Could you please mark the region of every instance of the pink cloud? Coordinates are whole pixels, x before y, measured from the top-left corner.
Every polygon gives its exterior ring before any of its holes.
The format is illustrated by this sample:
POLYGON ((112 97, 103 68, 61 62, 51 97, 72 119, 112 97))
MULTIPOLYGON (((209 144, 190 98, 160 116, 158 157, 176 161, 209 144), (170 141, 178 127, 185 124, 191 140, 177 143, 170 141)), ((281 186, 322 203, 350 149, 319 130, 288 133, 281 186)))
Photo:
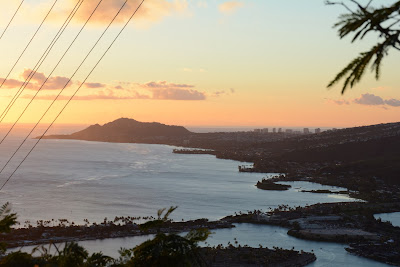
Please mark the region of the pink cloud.
POLYGON ((98 83, 85 83, 85 87, 88 88, 93 89, 102 88, 106 87, 106 84, 98 83))
POLYGON ((193 88, 194 86, 195 85, 181 84, 169 83, 165 81, 161 81, 157 82, 149 82, 141 85, 141 87, 145 88, 149 88, 153 89, 158 88, 168 89, 173 88, 193 88))
POLYGON ((205 93, 194 90, 190 90, 176 89, 169 88, 171 89, 158 90, 154 90, 153 93, 153 99, 167 100, 205 100, 206 98, 205 93))
POLYGON ((336 100, 328 99, 328 102, 339 105, 346 105, 355 104, 367 106, 378 106, 387 109, 386 105, 387 106, 396 107, 400 107, 400 100, 392 98, 393 99, 384 99, 381 97, 373 94, 367 93, 363 94, 359 97, 349 101, 347 100, 336 100))
POLYGON ((400 107, 400 100, 396 99, 387 99, 389 100, 385 100, 385 104, 391 106, 396 107, 400 107))
MULTIPOLYGON (((81 94, 73 98, 76 100, 84 100, 111 99, 118 100, 141 99, 166 100, 205 100, 207 96, 206 93, 194 89, 195 86, 190 84, 174 83, 163 81, 152 81, 142 84, 123 82, 117 82, 117 85, 113 85, 96 82, 86 83, 84 84, 83 88, 89 89, 93 89, 94 93, 84 95, 81 94), (146 91, 144 93, 136 91, 134 87, 143 91, 146 91)), ((64 88, 65 85, 70 86, 74 84, 77 87, 81 85, 80 81, 71 82, 68 78, 60 76, 54 76, 48 78, 43 90, 55 90, 64 88)), ((8 79, 4 85, 4 89, 11 89, 20 87, 24 82, 26 78, 30 75, 31 70, 27 69, 21 74, 21 79, 8 79)), ((38 90, 46 80, 46 74, 38 72, 34 75, 26 88, 32 90, 38 90)), ((53 95, 38 95, 35 99, 44 100, 52 100, 57 96, 53 95)), ((69 96, 62 95, 57 99, 62 100, 69 99, 69 96)), ((27 94, 22 97, 25 98, 32 98, 32 95, 27 94)), ((216 92, 215 95, 221 95, 226 92, 216 92)))
MULTIPOLYGON (((39 90, 41 86, 43 90, 58 90, 72 85, 72 83, 67 77, 57 76, 49 77, 46 82, 47 77, 44 73, 36 72, 30 80, 25 89, 34 90, 39 90), (42 86, 45 81, 46 81, 43 87, 42 86)), ((9 79, 4 83, 3 87, 9 89, 17 88, 22 86, 27 78, 31 75, 31 69, 25 69, 21 75, 21 80, 9 79)), ((0 78, 0 81, 3 82, 5 78, 0 78)))
MULTIPOLYGON (((187 0, 176 0, 172 1, 164 0, 145 0, 135 16, 135 22, 145 26, 147 26, 152 23, 160 21, 162 19, 175 13, 181 13, 186 11, 188 7, 187 0)), ((91 19, 91 25, 96 24, 101 26, 109 23, 124 3, 124 0, 110 0, 106 1, 103 1, 98 8, 91 19)), ((125 23, 140 4, 141 0, 132 0, 127 2, 118 17, 116 18, 115 23, 125 23)), ((86 21, 99 1, 97 0, 86 0, 82 5, 75 18, 80 22, 86 21)), ((61 17, 66 17, 76 3, 76 0, 69 0, 69 7, 62 10, 52 17, 53 20, 57 20, 61 17)))
POLYGON ((229 91, 221 90, 223 91, 218 91, 214 92, 211 96, 216 97, 224 96, 224 95, 226 96, 231 95, 235 93, 235 90, 232 88, 230 88, 229 91))
POLYGON ((0 78, 0 85, 1 83, 5 82, 4 83, 2 88, 5 88, 6 89, 20 87, 23 83, 23 81, 21 81, 13 79, 6 79, 8 80, 4 82, 4 79, 5 78, 0 78))
POLYGON ((380 105, 384 105, 385 103, 383 99, 379 96, 377 96, 373 94, 365 93, 367 94, 363 94, 358 98, 353 100, 354 103, 364 105, 373 105, 371 106, 380 105))
POLYGON ((350 103, 349 101, 345 100, 336 100, 328 99, 328 102, 333 104, 340 105, 349 105, 350 103))
POLYGON ((143 84, 139 84, 139 88, 140 87, 153 93, 152 99, 173 100, 205 100, 207 95, 203 92, 198 91, 193 89, 195 87, 194 85, 186 84, 169 83, 165 81, 160 81, 158 82, 150 82, 143 84))
MULTIPOLYGON (((137 92, 131 91, 129 95, 118 95, 114 94, 114 92, 110 90, 105 91, 107 92, 101 91, 96 94, 84 95, 78 95, 73 97, 73 100, 122 100, 143 99, 149 99, 150 97, 146 95, 142 95, 137 92)), ((37 96, 36 99, 39 100, 54 100, 56 97, 56 95, 44 95, 42 96, 37 96)), ((57 100, 69 100, 71 96, 61 95, 60 95, 57 100)), ((25 98, 29 99, 33 97, 32 95, 24 95, 23 98, 25 98)))

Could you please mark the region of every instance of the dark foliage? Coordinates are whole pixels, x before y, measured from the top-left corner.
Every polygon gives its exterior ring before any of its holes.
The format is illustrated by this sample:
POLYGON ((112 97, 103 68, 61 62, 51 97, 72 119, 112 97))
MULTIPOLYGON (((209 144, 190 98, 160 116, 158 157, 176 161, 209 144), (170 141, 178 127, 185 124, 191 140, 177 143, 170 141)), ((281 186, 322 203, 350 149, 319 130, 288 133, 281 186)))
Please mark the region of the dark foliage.
POLYGON ((339 72, 333 80, 328 84, 329 88, 343 79, 345 79, 342 90, 343 94, 348 87, 352 88, 363 76, 368 65, 372 63, 371 67, 375 74, 375 78, 379 80, 380 74, 381 64, 384 57, 388 55, 389 48, 395 49, 400 51, 400 0, 390 5, 377 8, 372 6, 373 1, 369 1, 365 6, 354 0, 349 1, 355 8, 342 2, 330 1, 325 1, 329 5, 343 5, 349 13, 344 14, 339 17, 339 22, 334 25, 338 30, 340 38, 352 35, 352 42, 361 40, 370 33, 378 33, 378 43, 372 47, 369 51, 363 52, 349 63, 343 70, 339 72))
MULTIPOLYGON (((10 232, 11 228, 11 226, 15 224, 16 223, 16 219, 17 217, 15 213, 9 213, 11 212, 10 205, 9 203, 5 203, 0 209, 0 234, 2 233, 6 233, 10 232)), ((6 249, 6 245, 4 243, 0 242, 0 256, 4 253, 6 249)))

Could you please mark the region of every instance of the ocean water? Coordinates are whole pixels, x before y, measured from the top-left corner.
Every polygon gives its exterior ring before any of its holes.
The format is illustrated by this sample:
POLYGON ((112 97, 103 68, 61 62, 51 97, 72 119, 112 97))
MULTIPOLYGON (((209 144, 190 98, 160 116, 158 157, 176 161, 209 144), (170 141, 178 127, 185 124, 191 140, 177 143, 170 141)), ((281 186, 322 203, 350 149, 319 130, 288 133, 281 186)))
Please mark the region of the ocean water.
MULTIPOLYGON (((267 210, 282 204, 293 206, 327 202, 357 201, 346 196, 305 193, 298 190, 334 189, 339 191, 340 188, 304 182, 291 182, 292 188, 287 191, 263 191, 255 187, 256 182, 266 176, 265 174, 239 173, 238 167, 241 163, 235 161, 218 159, 210 155, 184 155, 171 153, 174 147, 160 145, 104 143, 68 140, 43 140, 14 176, 0 193, 0 203, 10 202, 22 225, 27 220, 34 222, 41 219, 47 220, 64 218, 79 224, 86 218, 91 222, 101 222, 105 217, 112 219, 116 216, 142 216, 155 215, 157 209, 176 205, 180 207, 171 215, 174 220, 206 218, 213 220, 238 212, 258 209, 267 210)), ((241 245, 247 244, 254 246, 262 245, 271 247, 275 246, 316 252, 318 259, 314 266, 332 266, 338 263, 344 266, 380 266, 381 264, 348 254, 344 249, 345 245, 301 240, 286 235, 287 228, 241 224, 235 228, 216 230, 207 242, 212 245, 225 244, 237 237, 241 245)), ((91 252, 101 251, 112 256, 117 256, 117 252, 120 247, 133 247, 149 237, 133 237, 79 242, 91 252)), ((0 161, 3 166, 18 142, 14 139, 1 146, 0 161)), ((27 145, 0 177, 1 184, 34 142, 30 139, 27 145)), ((30 251, 32 247, 26 247, 24 251, 30 251)))
MULTIPOLYGON (((18 214, 20 222, 64 218, 81 224, 86 217, 90 222, 101 222, 106 217, 111 220, 116 216, 142 216, 155 215, 158 209, 171 206, 179 206, 172 216, 175 220, 205 218, 215 220, 237 212, 258 209, 268 210, 282 204, 294 206, 326 202, 351 201, 351 199, 345 196, 297 192, 302 189, 312 190, 323 189, 340 189, 333 187, 303 182, 290 183, 293 189, 286 191, 263 191, 255 187, 256 182, 267 175, 262 174, 238 173, 239 162, 217 159, 211 155, 181 155, 172 153, 173 147, 161 145, 106 143, 66 140, 43 140, 0 193, 0 203, 10 202, 18 214)), ((34 140, 30 140, 29 143, 0 177, 0 182, 4 181, 34 140)), ((2 165, 18 141, 14 140, 1 147, 6 153, 1 153, 0 158, 2 165)))
POLYGON ((383 221, 386 221, 391 222, 393 226, 400 227, 400 212, 394 212, 392 213, 388 213, 374 214, 375 218, 379 218, 383 221))

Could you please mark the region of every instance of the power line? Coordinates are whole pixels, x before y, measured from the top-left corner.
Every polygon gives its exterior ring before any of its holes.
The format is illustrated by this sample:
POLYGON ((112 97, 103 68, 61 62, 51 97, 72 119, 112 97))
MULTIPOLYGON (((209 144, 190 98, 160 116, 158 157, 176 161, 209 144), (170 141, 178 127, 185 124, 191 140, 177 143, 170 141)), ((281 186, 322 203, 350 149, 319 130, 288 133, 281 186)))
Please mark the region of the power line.
POLYGON ((47 57, 58 40, 61 36, 80 7, 82 3, 85 0, 78 0, 78 1, 73 9, 70 13, 69 15, 49 45, 27 77, 24 82, 19 89, 15 94, 9 103, 0 116, 0 123, 2 122, 7 115, 9 111, 12 107, 25 88, 33 77, 36 72, 40 67, 43 63, 47 57))
MULTIPOLYGON (((33 101, 37 95, 38 93, 43 87, 51 75, 55 70, 65 56, 76 40, 86 25, 97 9, 102 1, 102 0, 99 1, 99 2, 76 36, 67 49, 61 58, 53 69, 51 73, 46 79, 43 83, 40 88, 36 93, 35 95, 30 101, 13 125, 6 134, 1 141, 0 144, 4 141, 9 134, 23 115, 29 106, 33 101)), ((29 134, 19 146, 12 155, 0 171, 0 175, 16 154, 26 141, 29 136, 33 131, 36 127, 38 125, 35 125, 35 126, 29 134)), ((83 2, 85 0, 79 0, 73 11, 75 11, 74 12, 68 23, 70 22, 83 2)), ((64 29, 64 31, 67 26, 69 25, 67 24, 64 29)), ((68 81, 67 85, 70 82, 68 81)), ((20 95, 23 92, 21 91, 20 95)))
MULTIPOLYGON (((102 0, 99 1, 99 2, 89 17, 84 24, 67 49, 59 60, 56 65, 51 72, 47 77, 41 86, 36 92, 35 94, 30 101, 25 107, 24 109, 18 118, 0 142, 1 145, 7 137, 21 118, 23 116, 30 105, 34 100, 38 94, 42 89, 47 82, 48 80, 59 65, 66 55, 81 33, 99 6, 102 1, 102 0)), ((22 94, 23 90, 22 90, 19 95, 18 97, 22 94)), ((84 0, 82 0, 81 4, 82 4, 84 0)))
POLYGON ((0 123, 2 122, 5 117, 8 113, 9 110, 22 92, 29 83, 31 79, 38 69, 42 64, 47 57, 51 50, 62 34, 76 13, 83 1, 84 0, 78 0, 77 4, 75 6, 53 39, 42 56, 31 71, 20 88, 16 93, 6 108, 3 112, 0 117, 0 123))
MULTIPOLYGON (((21 114, 17 120, 8 132, 1 141, 0 144, 2 143, 9 134, 19 120, 23 115, 29 106, 33 101, 36 97, 38 93, 43 87, 51 76, 51 75, 55 70, 65 56, 80 34, 98 8, 102 1, 103 0, 100 0, 95 8, 84 24, 67 49, 50 74, 43 83, 40 88, 32 98, 21 114)), ((43 118, 51 107, 53 105, 54 101, 53 102, 49 107, 27 136, 24 140, 19 146, 13 154, 0 171, 0 175, 6 167, 22 146, 30 135, 32 133, 43 118)), ((68 80, 64 87, 61 91, 64 90, 71 80, 72 78, 83 64, 84 62, 97 44, 100 40, 103 35, 104 36, 105 30, 99 39, 92 48, 85 58, 83 62, 79 65, 78 69, 74 72, 73 76, 68 80)), ((111 21, 115 21, 116 15, 113 20, 111 21)), ((111 24, 105 29, 107 30, 111 24)), ((126 0, 124 4, 125 6, 126 2, 126 0)), ((119 12, 116 14, 119 14, 120 10, 119 12)))
MULTIPOLYGON (((16 168, 7 179, 0 188, 0 192, 8 182, 28 157, 45 135, 51 127, 59 117, 71 101, 73 98, 79 91, 83 85, 87 80, 102 60, 111 48, 122 33, 132 19, 135 15, 144 2, 146 0, 142 0, 140 4, 138 6, 125 24, 120 31, 106 50, 91 70, 84 80, 73 94, 68 100, 67 102, 47 128, 43 134, 39 137, 34 145, 23 159, 16 168)), ((60 92, 55 99, 54 98, 53 103, 55 102, 60 95, 60 92)), ((32 130, 30 134, 25 138, 24 142, 25 142, 33 130, 32 130)), ((39 122, 35 125, 36 128, 39 123, 39 122)), ((126 0, 124 4, 125 5, 128 0, 126 0)), ((121 11, 122 7, 120 10, 121 11)))
POLYGON ((14 18, 18 12, 24 1, 25 0, 22 0, 20 4, 14 14, 4 30, 0 37, 0 41, 7 30, 14 18))
POLYGON ((55 0, 55 1, 46 15, 44 19, 43 19, 41 23, 32 37, 28 43, 25 47, 23 51, 20 55, 17 60, 14 64, 10 71, 9 71, 7 75, 4 79, 0 86, 0 90, 4 84, 15 67, 18 63, 21 58, 24 54, 37 34, 40 29, 54 7, 58 0, 55 0))

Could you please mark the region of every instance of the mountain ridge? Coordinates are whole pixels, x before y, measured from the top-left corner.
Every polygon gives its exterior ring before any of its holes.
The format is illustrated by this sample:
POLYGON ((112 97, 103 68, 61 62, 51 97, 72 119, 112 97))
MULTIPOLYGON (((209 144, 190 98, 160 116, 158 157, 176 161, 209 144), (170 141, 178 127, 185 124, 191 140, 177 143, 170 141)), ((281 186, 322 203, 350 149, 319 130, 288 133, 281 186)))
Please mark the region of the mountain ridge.
POLYGON ((90 126, 80 131, 67 135, 51 135, 43 137, 45 139, 71 139, 91 141, 114 142, 138 142, 144 139, 153 138, 157 139, 170 138, 182 138, 193 133, 182 126, 171 125, 167 125, 157 122, 140 122, 136 120, 127 118, 119 118, 119 119, 103 124, 105 125, 95 124, 90 126))

